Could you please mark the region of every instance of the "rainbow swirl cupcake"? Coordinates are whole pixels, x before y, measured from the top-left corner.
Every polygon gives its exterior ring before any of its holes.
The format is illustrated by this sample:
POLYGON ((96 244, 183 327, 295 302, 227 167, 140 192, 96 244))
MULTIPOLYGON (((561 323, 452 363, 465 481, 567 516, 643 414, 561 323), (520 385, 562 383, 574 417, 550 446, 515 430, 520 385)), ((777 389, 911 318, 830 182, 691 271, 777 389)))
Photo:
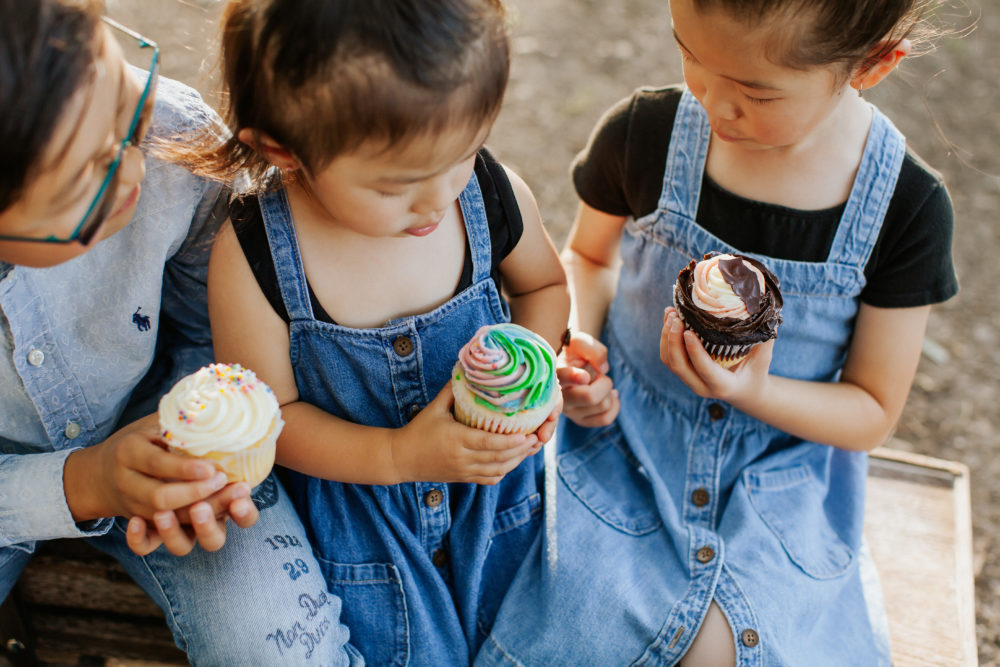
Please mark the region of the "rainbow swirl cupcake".
POLYGON ((452 387, 455 399, 454 411, 457 420, 469 426, 496 433, 532 433, 541 425, 551 412, 557 400, 559 388, 555 375, 555 352, 545 340, 530 330, 509 322, 480 328, 461 350, 452 375, 452 387))
POLYGON ((202 368, 178 381, 159 403, 159 418, 162 440, 172 452, 209 461, 226 474, 229 482, 245 481, 254 487, 265 479, 273 467, 277 438, 284 424, 276 396, 253 372, 240 366, 216 363, 202 368))
POLYGON ((739 255, 714 253, 705 254, 701 261, 692 260, 679 274, 673 288, 673 302, 678 314, 686 328, 693 330, 700 338, 708 352, 717 363, 726 368, 734 366, 744 359, 755 345, 776 337, 777 328, 781 321, 780 312, 782 305, 778 279, 759 261, 739 255))

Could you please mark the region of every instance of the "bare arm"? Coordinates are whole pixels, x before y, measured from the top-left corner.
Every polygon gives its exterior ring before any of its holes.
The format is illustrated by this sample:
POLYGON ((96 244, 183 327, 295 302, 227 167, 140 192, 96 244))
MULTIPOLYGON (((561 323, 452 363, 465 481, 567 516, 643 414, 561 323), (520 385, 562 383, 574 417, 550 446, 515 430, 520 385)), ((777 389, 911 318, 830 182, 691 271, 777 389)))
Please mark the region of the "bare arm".
POLYGON ((871 450, 889 437, 903 409, 917 367, 930 307, 887 309, 862 304, 859 310, 852 341, 840 381, 835 383, 808 382, 768 375, 773 342, 755 348, 747 360, 733 372, 722 369, 709 358, 695 335, 673 326, 677 315, 669 312, 661 341, 661 359, 699 395, 716 397, 760 420, 798 437, 850 450, 871 450))
POLYGON ((571 324, 573 335, 565 352, 559 375, 563 391, 565 414, 577 424, 588 427, 607 425, 614 420, 620 407, 617 393, 608 374, 607 351, 599 339, 608 308, 616 290, 620 262, 619 253, 620 241, 626 218, 601 212, 581 202, 565 248, 561 256, 567 271, 572 301, 571 324))
POLYGON ((275 312, 259 288, 230 223, 225 224, 217 236, 209 267, 209 305, 216 359, 228 363, 239 363, 254 370, 273 390, 281 406, 285 425, 278 440, 277 463, 313 476, 349 483, 390 484, 413 480, 494 483, 534 450, 537 439, 533 436, 502 436, 478 431, 455 422, 450 413, 451 395, 448 385, 407 427, 393 429, 365 426, 341 419, 300 400, 289 355, 289 335, 286 323, 275 312))
POLYGON ((553 244, 542 224, 536 202, 528 187, 520 177, 507 170, 520 210, 524 225, 524 231, 518 244, 499 266, 511 311, 513 321, 542 335, 557 350, 562 335, 567 326, 570 308, 566 276, 553 244))

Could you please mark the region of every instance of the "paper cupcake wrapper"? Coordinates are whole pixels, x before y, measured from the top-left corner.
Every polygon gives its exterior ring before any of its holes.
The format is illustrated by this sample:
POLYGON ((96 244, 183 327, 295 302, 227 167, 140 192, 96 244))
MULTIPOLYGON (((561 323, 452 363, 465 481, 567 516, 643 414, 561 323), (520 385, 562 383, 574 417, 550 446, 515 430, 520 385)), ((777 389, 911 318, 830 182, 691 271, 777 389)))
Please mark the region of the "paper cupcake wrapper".
POLYGON ((463 385, 453 382, 452 386, 455 397, 454 412, 456 420, 463 424, 489 432, 504 434, 519 433, 533 433, 545 420, 551 412, 554 402, 508 416, 495 412, 475 402, 475 396, 463 385))
MULTIPOLYGON (((726 369, 736 365, 745 358, 757 343, 741 344, 731 344, 727 345, 710 343, 706 341, 695 331, 706 350, 715 362, 726 369)), ((675 283, 673 293, 673 303, 677 314, 685 328, 694 331, 685 319, 677 302, 677 286, 675 283)))
POLYGON ((236 452, 208 452, 201 456, 194 456, 181 448, 168 447, 172 452, 209 461, 219 470, 226 474, 228 483, 239 482, 246 482, 253 488, 267 477, 274 465, 277 438, 284 423, 280 418, 276 418, 266 436, 255 444, 236 452))

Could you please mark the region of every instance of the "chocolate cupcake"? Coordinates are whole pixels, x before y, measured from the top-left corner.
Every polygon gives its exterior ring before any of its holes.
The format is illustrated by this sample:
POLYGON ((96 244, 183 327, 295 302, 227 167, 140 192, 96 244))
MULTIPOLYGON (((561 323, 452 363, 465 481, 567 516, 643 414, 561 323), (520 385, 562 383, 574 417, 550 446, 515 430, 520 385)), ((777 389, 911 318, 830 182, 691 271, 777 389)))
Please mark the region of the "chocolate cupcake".
POLYGON ((761 262, 745 256, 712 252, 699 261, 693 260, 679 273, 673 289, 673 303, 686 329, 691 329, 699 336, 706 350, 717 363, 726 368, 732 367, 744 359, 755 345, 776 337, 777 328, 781 321, 780 312, 782 305, 778 279, 761 262))

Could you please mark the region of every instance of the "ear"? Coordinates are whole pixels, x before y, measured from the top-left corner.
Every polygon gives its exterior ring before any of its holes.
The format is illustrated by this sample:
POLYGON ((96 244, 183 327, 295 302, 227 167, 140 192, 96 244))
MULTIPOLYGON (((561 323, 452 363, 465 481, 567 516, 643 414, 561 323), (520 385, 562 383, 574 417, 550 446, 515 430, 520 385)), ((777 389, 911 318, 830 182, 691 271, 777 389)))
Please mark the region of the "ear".
POLYGON ((265 133, 259 132, 249 128, 242 128, 237 133, 237 137, 242 143, 246 144, 263 156, 272 164, 285 171, 292 171, 297 169, 301 166, 298 160, 294 155, 265 133))
POLYGON ((880 82, 910 53, 912 46, 910 40, 904 39, 897 44, 892 50, 880 57, 875 62, 867 61, 856 71, 850 81, 850 87, 860 90, 867 90, 872 88, 880 82))

